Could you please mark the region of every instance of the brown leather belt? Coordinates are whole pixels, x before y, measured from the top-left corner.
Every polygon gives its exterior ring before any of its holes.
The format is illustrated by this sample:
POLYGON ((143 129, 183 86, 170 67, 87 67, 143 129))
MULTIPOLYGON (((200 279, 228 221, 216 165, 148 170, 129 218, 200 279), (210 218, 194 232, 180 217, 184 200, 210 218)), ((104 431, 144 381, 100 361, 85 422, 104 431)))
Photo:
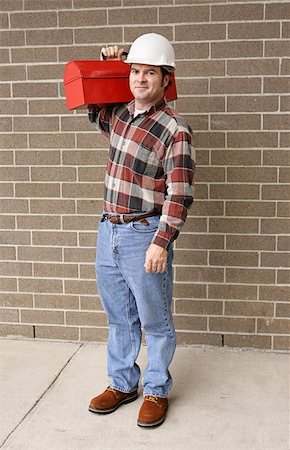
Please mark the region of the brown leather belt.
POLYGON ((145 219, 147 218, 155 216, 160 215, 160 211, 154 210, 152 211, 147 213, 135 215, 130 215, 126 214, 121 216, 122 215, 112 215, 107 213, 103 214, 101 221, 102 222, 108 219, 111 223, 118 224, 126 223, 126 224, 131 222, 140 221, 141 223, 148 224, 148 221, 145 219))

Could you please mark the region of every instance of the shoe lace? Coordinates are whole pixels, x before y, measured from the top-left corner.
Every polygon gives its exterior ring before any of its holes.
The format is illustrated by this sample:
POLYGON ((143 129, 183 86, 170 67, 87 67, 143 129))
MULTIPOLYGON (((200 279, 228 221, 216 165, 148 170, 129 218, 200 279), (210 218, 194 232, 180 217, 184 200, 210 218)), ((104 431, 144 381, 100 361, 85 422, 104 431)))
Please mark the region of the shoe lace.
POLYGON ((158 406, 161 407, 161 406, 158 402, 158 401, 157 397, 153 396, 146 396, 146 400, 149 401, 153 402, 154 403, 158 406))
POLYGON ((109 386, 107 389, 107 391, 113 392, 113 393, 118 399, 119 393, 119 391, 115 390, 113 387, 109 386))

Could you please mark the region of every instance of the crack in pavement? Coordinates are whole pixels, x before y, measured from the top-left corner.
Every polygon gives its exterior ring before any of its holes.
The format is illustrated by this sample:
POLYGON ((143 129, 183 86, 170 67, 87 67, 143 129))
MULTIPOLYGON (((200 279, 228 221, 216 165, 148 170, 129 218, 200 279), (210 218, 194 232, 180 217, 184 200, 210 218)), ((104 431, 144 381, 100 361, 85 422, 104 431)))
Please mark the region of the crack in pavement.
POLYGON ((79 346, 69 358, 61 368, 55 376, 52 381, 32 406, 26 413, 19 422, 6 437, 2 443, 1 442, 0 447, 1 449, 13 434, 20 426, 26 419, 35 408, 38 404, 50 390, 53 386, 62 373, 72 360, 77 354, 83 346, 85 344, 80 344, 79 346))

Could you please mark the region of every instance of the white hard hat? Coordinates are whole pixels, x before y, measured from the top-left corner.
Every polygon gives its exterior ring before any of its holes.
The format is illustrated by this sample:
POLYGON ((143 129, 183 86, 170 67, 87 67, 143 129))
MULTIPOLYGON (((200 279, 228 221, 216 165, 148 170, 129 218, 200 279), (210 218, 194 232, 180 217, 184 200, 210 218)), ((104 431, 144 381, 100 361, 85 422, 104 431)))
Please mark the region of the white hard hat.
POLYGON ((133 63, 150 65, 159 66, 166 66, 172 70, 176 67, 175 60, 175 53, 172 44, 163 36, 159 34, 153 33, 149 33, 140 36, 134 41, 131 47, 125 62, 130 64, 133 63))

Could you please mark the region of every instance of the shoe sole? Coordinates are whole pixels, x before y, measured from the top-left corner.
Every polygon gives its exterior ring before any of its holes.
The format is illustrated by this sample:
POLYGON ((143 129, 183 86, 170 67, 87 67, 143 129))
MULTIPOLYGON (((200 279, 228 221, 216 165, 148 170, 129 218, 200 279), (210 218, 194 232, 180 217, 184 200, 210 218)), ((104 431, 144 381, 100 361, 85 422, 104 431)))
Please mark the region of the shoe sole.
POLYGON ((164 415, 158 420, 153 422, 148 423, 137 420, 137 424, 139 427, 148 428, 155 428, 159 426, 165 421, 167 410, 166 410, 164 415))
POLYGON ((121 405, 133 402, 134 401, 138 398, 138 394, 135 394, 134 396, 124 399, 118 403, 115 407, 108 409, 95 409, 89 406, 89 411, 94 413, 101 414, 109 414, 113 412, 121 406, 121 405))

